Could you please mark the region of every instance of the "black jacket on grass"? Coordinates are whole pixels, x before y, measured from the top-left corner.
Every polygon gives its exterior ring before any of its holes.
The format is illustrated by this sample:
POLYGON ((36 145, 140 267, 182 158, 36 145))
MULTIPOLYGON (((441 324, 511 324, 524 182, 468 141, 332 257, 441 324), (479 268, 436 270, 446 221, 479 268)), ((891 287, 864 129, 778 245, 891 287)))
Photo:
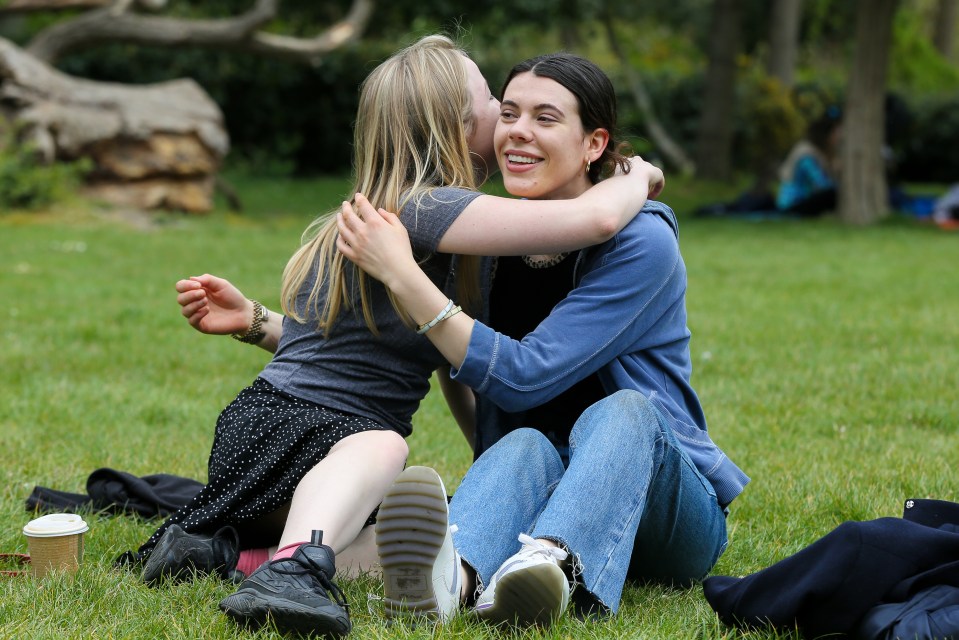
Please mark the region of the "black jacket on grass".
POLYGON ((166 517, 188 503, 205 486, 200 481, 164 473, 138 477, 126 472, 102 468, 91 473, 86 484, 87 494, 72 493, 36 486, 26 501, 26 510, 31 511, 48 512, 69 511, 88 508, 109 513, 137 515, 145 518, 166 517))

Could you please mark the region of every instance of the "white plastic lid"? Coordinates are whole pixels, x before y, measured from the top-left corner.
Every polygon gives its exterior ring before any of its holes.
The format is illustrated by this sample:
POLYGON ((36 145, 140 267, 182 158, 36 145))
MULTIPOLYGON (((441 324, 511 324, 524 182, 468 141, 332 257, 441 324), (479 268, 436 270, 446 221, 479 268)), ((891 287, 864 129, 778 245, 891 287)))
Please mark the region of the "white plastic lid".
POLYGON ((78 514, 60 513, 46 515, 31 521, 24 526, 23 533, 30 537, 53 537, 85 533, 89 528, 86 522, 78 514))

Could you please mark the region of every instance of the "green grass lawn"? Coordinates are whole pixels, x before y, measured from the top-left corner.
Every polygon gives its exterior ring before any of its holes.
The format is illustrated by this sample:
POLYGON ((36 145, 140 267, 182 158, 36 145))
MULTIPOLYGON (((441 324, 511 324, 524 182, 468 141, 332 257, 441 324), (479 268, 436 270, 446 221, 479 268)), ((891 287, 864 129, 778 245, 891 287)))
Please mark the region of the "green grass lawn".
MULTIPOLYGON (((694 375, 714 439, 753 479, 729 515, 730 547, 715 569, 716 574, 741 575, 757 571, 817 540, 842 521, 901 515, 902 501, 910 496, 957 500, 959 340, 959 235, 898 219, 867 229, 849 229, 830 219, 809 222, 682 219, 681 244, 689 273, 688 304, 694 375)), ((306 222, 344 197, 342 181, 260 181, 234 178, 249 210, 241 214, 118 216, 87 206, 41 214, 0 213, 0 474, 0 552, 27 551, 21 528, 32 517, 22 505, 35 484, 80 493, 91 470, 106 466, 140 475, 165 472, 203 479, 216 415, 258 372, 267 354, 229 339, 201 336, 180 317, 173 285, 178 278, 208 271, 232 278, 247 294, 277 309, 279 275, 306 222)), ((269 638, 269 630, 254 634, 234 628, 215 606, 232 588, 213 579, 153 590, 110 566, 114 557, 144 541, 158 523, 87 514, 86 557, 75 579, 0 579, 0 638, 269 638)), ((620 616, 603 622, 565 621, 548 632, 524 632, 528 638, 779 638, 766 630, 746 634, 721 626, 697 587, 682 590, 636 586, 627 589, 620 616)), ((453 490, 465 473, 471 456, 437 393, 431 393, 416 416, 410 463, 435 466, 453 490)), ((374 580, 346 582, 357 638, 473 638, 505 635, 461 618, 440 629, 389 627, 367 607, 367 594, 381 592, 374 580)), ((663 198, 683 213, 699 201, 728 197, 715 188, 672 180, 663 198)))

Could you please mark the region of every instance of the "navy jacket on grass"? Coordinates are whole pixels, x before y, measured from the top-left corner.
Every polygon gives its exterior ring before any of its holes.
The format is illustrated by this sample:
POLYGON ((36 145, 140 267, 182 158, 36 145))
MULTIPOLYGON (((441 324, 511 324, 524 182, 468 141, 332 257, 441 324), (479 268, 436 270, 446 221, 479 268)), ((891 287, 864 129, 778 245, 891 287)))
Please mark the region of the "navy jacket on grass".
POLYGON ((721 576, 708 577, 703 584, 705 597, 724 623, 745 627, 770 625, 784 629, 798 628, 809 638, 826 635, 881 639, 904 638, 959 638, 959 504, 935 500, 907 500, 903 518, 884 518, 863 522, 847 522, 803 550, 755 574, 740 578, 721 576))

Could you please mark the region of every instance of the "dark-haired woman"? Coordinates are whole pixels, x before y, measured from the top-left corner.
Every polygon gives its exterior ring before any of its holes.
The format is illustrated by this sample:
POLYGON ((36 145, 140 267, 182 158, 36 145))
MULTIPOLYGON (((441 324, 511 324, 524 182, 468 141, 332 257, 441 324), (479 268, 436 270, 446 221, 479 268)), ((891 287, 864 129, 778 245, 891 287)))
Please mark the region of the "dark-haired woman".
MULTIPOLYGON (((432 470, 417 466, 403 471, 380 507, 377 534, 389 613, 415 612, 422 602, 440 602, 453 609, 477 596, 474 612, 491 622, 548 623, 564 612, 576 584, 574 602, 585 611, 616 612, 627 578, 683 584, 703 578, 726 547, 726 508, 749 480, 710 439, 700 403, 689 381, 691 369, 685 307, 686 271, 679 251, 677 221, 668 206, 652 201, 613 239, 575 253, 528 257, 529 264, 566 280, 568 292, 541 323, 535 308, 518 298, 497 311, 521 324, 539 322, 522 340, 499 333, 463 312, 422 273, 412 256, 404 229, 395 216, 358 198, 359 217, 346 202, 340 212, 338 249, 386 286, 453 367, 452 378, 474 389, 480 399, 476 438, 480 454, 456 491, 447 514, 442 482, 432 470), (545 410, 555 401, 590 405, 583 413, 545 410), (427 501, 430 508, 412 513, 409 506, 427 501), (540 414, 516 416, 538 406, 540 414)), ((493 146, 508 192, 531 199, 569 198, 585 191, 625 159, 611 140, 616 118, 615 97, 609 78, 595 65, 579 56, 553 53, 516 65, 506 80, 493 146)), ((527 296, 535 301, 545 289, 534 289, 527 296)), ((502 285, 499 271, 492 291, 502 285)))

